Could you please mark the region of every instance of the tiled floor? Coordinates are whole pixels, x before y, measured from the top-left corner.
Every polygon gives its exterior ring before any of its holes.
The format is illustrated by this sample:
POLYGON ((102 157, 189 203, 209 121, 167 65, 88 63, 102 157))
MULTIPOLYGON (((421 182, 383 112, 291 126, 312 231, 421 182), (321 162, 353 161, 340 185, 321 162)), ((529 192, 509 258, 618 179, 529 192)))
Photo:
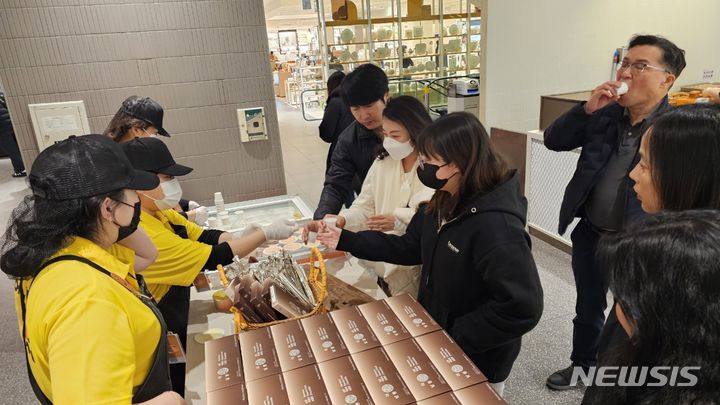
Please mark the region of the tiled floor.
MULTIPOLYGON (((545 387, 544 381, 550 373, 569 364, 570 345, 572 333, 572 322, 575 295, 569 256, 534 238, 533 251, 545 292, 545 310, 539 325, 524 338, 522 350, 505 388, 505 399, 512 404, 579 404, 583 391, 553 392, 545 387)), ((277 106, 280 119, 280 127, 288 194, 299 194, 313 209, 317 205, 324 178, 325 159, 328 145, 319 139, 317 129, 318 121, 305 122, 299 112, 278 101, 277 106)), ((0 404, 24 404, 33 403, 33 395, 27 380, 23 350, 16 325, 11 280, 0 276, 0 321, 4 326, 0 331, 0 404)), ((27 192, 24 180, 10 178, 11 167, 8 159, 0 159, 0 231, 4 232, 9 214, 27 192)), ((345 279, 369 290, 374 288, 372 281, 367 275, 350 275, 338 269, 338 275, 345 279)))

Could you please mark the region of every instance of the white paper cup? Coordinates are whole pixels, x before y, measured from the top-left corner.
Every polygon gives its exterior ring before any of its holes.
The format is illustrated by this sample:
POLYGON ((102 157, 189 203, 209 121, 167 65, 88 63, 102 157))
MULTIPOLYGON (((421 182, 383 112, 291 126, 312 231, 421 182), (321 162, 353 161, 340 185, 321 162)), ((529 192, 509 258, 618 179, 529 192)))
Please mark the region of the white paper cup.
POLYGON ((222 221, 218 218, 214 217, 210 218, 208 220, 209 227, 214 229, 219 227, 222 225, 222 221))
POLYGON ((227 215, 221 215, 220 218, 222 225, 228 226, 231 224, 232 220, 230 216, 226 214, 227 215))
POLYGON ((331 217, 333 218, 327 218, 323 219, 327 226, 331 228, 337 228, 336 222, 337 224, 337 218, 335 217, 331 217))

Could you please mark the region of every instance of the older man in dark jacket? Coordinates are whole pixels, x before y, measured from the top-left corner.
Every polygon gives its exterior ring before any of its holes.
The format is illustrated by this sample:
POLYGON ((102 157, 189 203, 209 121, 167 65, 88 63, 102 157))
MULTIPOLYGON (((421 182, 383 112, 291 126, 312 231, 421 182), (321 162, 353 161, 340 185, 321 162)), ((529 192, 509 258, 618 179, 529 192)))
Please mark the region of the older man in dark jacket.
POLYGON ((318 206, 314 214, 314 219, 321 219, 328 214, 338 214, 343 204, 348 200, 348 196, 360 192, 360 188, 375 157, 377 148, 382 142, 382 115, 388 96, 388 81, 384 72, 377 66, 365 63, 346 76, 341 85, 343 97, 355 120, 339 134, 333 153, 318 206))
POLYGON ((588 368, 596 365, 601 332, 605 319, 607 280, 596 264, 595 253, 598 240, 605 233, 618 231, 627 223, 644 214, 628 177, 629 173, 639 160, 638 153, 641 138, 654 116, 668 109, 667 93, 685 66, 684 52, 667 39, 652 35, 639 35, 632 38, 617 74, 617 80, 604 83, 594 89, 588 101, 575 107, 556 120, 544 133, 545 146, 554 151, 568 151, 578 148, 582 149, 575 173, 566 189, 560 212, 559 233, 564 233, 575 216, 581 219, 571 234, 573 245, 572 266, 575 280, 577 295, 573 335, 572 365, 552 374, 547 381, 548 387, 561 390, 572 388, 570 380, 574 367, 588 368), (629 90, 622 95, 624 86, 629 90))
POLYGON ((22 158, 16 139, 9 113, 4 93, 0 90, 0 150, 4 151, 10 158, 14 170, 13 177, 22 177, 26 176, 26 173, 22 158))

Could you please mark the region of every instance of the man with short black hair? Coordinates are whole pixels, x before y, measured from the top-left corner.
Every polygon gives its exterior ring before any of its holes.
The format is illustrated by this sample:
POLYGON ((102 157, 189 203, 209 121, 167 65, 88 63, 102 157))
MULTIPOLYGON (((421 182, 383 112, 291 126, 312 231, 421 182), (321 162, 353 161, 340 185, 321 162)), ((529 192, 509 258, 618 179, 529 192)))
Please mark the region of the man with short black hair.
POLYGON ((331 160, 318 206, 314 214, 314 219, 321 219, 327 214, 338 214, 348 195, 359 193, 363 182, 374 159, 376 149, 382 142, 382 116, 389 93, 387 76, 377 65, 365 64, 360 66, 346 76, 341 85, 343 97, 355 120, 339 135, 331 160))
POLYGON ((606 296, 608 289, 607 279, 598 268, 595 257, 597 242, 603 234, 620 231, 625 224, 644 215, 628 175, 639 160, 638 151, 641 138, 654 116, 668 109, 667 93, 685 66, 684 51, 665 38, 653 35, 637 35, 630 40, 627 53, 620 64, 615 81, 605 82, 594 89, 589 100, 576 106, 556 120, 544 133, 545 146, 554 151, 569 151, 582 148, 575 173, 566 189, 560 212, 559 233, 563 234, 576 216, 581 219, 570 235, 573 243, 572 264, 577 294, 573 336, 572 365, 554 373, 547 379, 547 385, 553 389, 562 390, 572 388, 570 381, 574 367, 588 368, 596 365, 601 332, 605 320, 604 311, 607 307, 606 296))

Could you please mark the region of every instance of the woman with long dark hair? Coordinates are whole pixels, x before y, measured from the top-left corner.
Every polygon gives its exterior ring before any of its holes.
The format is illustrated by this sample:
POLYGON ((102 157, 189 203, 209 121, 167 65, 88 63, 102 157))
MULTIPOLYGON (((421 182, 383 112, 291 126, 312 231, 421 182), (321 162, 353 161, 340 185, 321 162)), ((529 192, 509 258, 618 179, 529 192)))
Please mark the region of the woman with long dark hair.
POLYGON ((720 304, 717 297, 720 286, 720 214, 717 210, 691 211, 664 212, 640 221, 621 233, 609 235, 601 239, 598 250, 599 265, 607 272, 609 284, 617 303, 614 310, 624 331, 630 337, 600 360, 606 365, 626 367, 624 375, 631 375, 637 386, 616 384, 588 392, 583 400, 583 404, 717 404, 720 381, 720 304), (650 367, 665 367, 650 373, 650 367))
POLYGON ((349 252, 358 258, 407 265, 422 264, 418 300, 463 349, 500 393, 520 350, 522 336, 533 328, 539 320, 543 309, 542 289, 530 247, 530 239, 525 230, 527 202, 520 192, 519 174, 508 169, 494 149, 484 128, 477 118, 468 113, 452 113, 440 118, 421 133, 416 144, 420 157, 417 175, 423 184, 437 190, 428 204, 420 207, 402 236, 385 234, 379 231, 352 232, 322 225, 317 239, 329 247, 349 252))
MULTIPOLYGON (((689 105, 673 109, 656 118, 643 136, 639 149, 640 161, 630 173, 630 178, 635 182, 634 189, 644 211, 651 214, 667 211, 681 211, 697 209, 720 209, 720 106, 702 105, 689 105)), ((622 328, 614 310, 609 315, 602 332, 601 343, 600 365, 613 365, 616 347, 628 344, 628 336, 622 328)), ((587 401, 596 396, 596 392, 605 389, 598 387, 589 387, 585 396, 587 401)))
POLYGON ((146 236, 135 246, 126 242, 139 233, 140 204, 136 190, 150 190, 158 185, 158 179, 150 174, 134 170, 118 145, 100 134, 70 138, 49 147, 40 153, 30 171, 29 182, 32 193, 15 209, 3 239, 0 266, 5 273, 16 280, 16 307, 26 351, 28 372, 32 387, 41 404, 122 403, 183 404, 183 398, 170 391, 165 323, 145 287, 135 253, 128 246, 138 251, 153 245, 146 236))
POLYGON ((654 213, 665 210, 678 211, 693 209, 720 209, 720 105, 688 105, 673 109, 657 118, 642 139, 639 152, 640 160, 638 164, 630 173, 630 177, 635 183, 634 188, 645 212, 654 213))
MULTIPOLYGON (((433 122, 423 104, 412 96, 399 96, 389 99, 383 113, 383 121, 384 143, 379 146, 376 159, 369 169, 360 193, 349 208, 343 210, 337 215, 328 214, 324 218, 335 217, 338 227, 354 231, 371 229, 398 235, 403 234, 416 211, 420 203, 429 201, 435 191, 421 184, 416 172, 419 162, 416 147, 417 136, 433 122)), ((358 264, 378 276, 378 283, 387 295, 394 295, 406 292, 416 296, 418 291, 420 272, 419 266, 403 266, 380 262, 372 262, 361 260, 358 264)), ((303 233, 306 239, 309 231, 317 232, 318 220, 305 226, 303 233)))

